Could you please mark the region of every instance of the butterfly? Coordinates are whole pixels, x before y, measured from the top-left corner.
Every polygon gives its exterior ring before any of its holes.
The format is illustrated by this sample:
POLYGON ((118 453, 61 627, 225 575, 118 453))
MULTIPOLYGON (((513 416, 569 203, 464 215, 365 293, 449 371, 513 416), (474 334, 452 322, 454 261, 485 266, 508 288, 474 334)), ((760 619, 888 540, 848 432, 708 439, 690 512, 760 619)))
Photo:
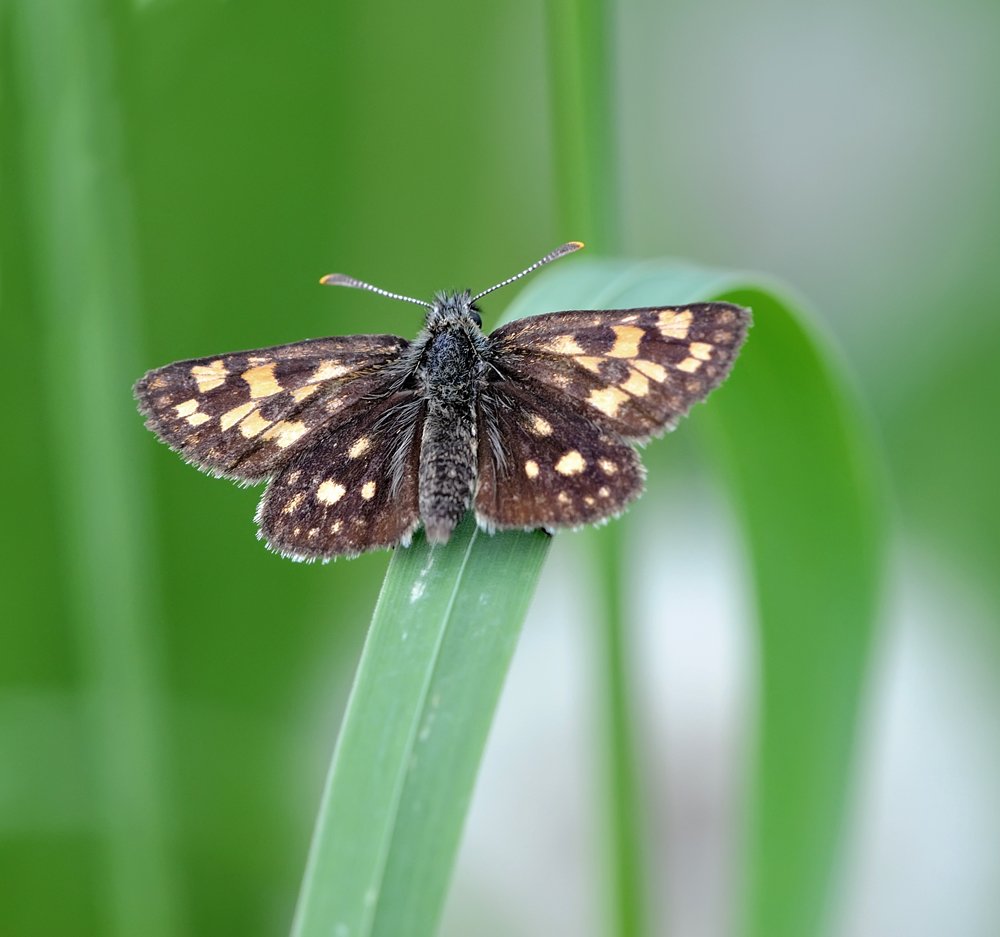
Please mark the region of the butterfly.
POLYGON ((633 444, 669 430, 729 374, 750 325, 750 310, 724 302, 608 310, 554 312, 516 320, 484 335, 478 299, 583 246, 571 241, 486 291, 439 292, 430 303, 397 294, 341 274, 326 275, 320 283, 360 288, 427 308, 424 328, 412 342, 390 334, 332 337, 179 362, 149 371, 133 390, 149 430, 199 469, 246 484, 268 482, 257 511, 258 536, 274 551, 298 560, 330 559, 408 543, 421 524, 432 544, 444 543, 470 507, 484 530, 576 527, 614 517, 642 492, 645 472, 633 444))

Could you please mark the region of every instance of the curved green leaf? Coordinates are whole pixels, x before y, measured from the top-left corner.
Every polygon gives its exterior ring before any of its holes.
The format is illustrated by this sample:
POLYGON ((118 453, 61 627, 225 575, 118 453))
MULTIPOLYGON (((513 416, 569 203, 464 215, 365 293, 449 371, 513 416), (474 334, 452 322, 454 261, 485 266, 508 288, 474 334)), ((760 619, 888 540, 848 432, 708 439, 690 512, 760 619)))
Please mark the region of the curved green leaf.
MULTIPOLYGON (((761 634, 762 692, 750 829, 746 932, 770 936, 815 933, 830 882, 853 742, 855 717, 874 618, 883 532, 877 463, 862 420, 829 351, 786 300, 751 278, 679 264, 591 260, 548 271, 521 295, 512 312, 672 303, 724 297, 754 307, 756 323, 735 375, 697 418, 707 423, 745 525, 754 570, 761 634)), ((541 534, 482 535, 468 519, 447 547, 431 549, 422 539, 394 556, 380 597, 328 779, 296 919, 294 935, 432 934, 437 925, 477 767, 509 660, 545 554, 547 538, 541 534)))

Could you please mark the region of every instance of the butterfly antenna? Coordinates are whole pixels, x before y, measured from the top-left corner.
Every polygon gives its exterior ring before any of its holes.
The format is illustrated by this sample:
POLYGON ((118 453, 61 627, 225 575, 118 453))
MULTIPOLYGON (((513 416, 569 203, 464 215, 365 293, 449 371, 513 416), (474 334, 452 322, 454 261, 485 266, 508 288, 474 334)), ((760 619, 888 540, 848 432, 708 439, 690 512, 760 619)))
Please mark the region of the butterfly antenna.
POLYGON ((343 274, 330 274, 321 278, 320 283, 324 285, 336 285, 357 288, 367 290, 388 298, 404 301, 423 306, 430 309, 434 308, 432 304, 415 298, 391 292, 343 274))
POLYGON ((472 297, 472 302, 517 280, 529 274, 538 268, 555 260, 565 255, 576 251, 584 247, 583 242, 573 241, 562 245, 546 255, 520 272, 485 290, 472 297))

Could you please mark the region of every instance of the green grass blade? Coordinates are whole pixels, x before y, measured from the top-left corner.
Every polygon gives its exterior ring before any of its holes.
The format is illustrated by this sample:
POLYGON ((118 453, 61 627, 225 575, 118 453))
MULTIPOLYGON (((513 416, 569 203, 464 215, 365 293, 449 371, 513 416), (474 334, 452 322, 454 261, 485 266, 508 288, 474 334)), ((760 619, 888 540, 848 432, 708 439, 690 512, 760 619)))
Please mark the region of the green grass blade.
POLYGON ((627 540, 627 522, 623 520, 598 531, 595 543, 601 579, 601 604, 598 628, 599 644, 596 655, 602 666, 603 698, 602 727, 603 731, 605 806, 604 834, 607 844, 605 864, 608 870, 608 932, 619 937, 640 937, 650 931, 646 866, 648 855, 644 837, 645 808, 641 801, 642 786, 636 752, 635 702, 632 698, 630 624, 626 612, 625 547, 627 540))
POLYGON ((584 239, 593 250, 611 254, 619 248, 619 190, 616 147, 617 142, 613 77, 614 19, 611 7, 602 0, 549 0, 546 4, 550 86, 557 216, 562 227, 562 237, 584 239))
POLYGON ((396 550, 383 586, 348 707, 325 792, 293 930, 296 937, 319 935, 430 934, 436 926, 481 753, 506 670, 549 543, 546 534, 503 533, 490 538, 477 530, 470 515, 445 547, 430 547, 420 534, 409 549, 396 550))
POLYGON ((62 574, 79 643, 82 698, 96 778, 98 827, 103 849, 100 916, 105 934, 164 936, 178 932, 180 914, 167 842, 163 772, 163 717, 150 628, 155 619, 149 550, 134 409, 129 389, 138 370, 133 320, 138 306, 115 52, 114 18, 107 3, 23 0, 10 6, 16 82, 24 130, 18 154, 25 189, 20 195, 27 218, 30 276, 45 330, 44 377, 32 386, 50 415, 38 428, 51 434, 54 486, 47 494, 58 503, 61 529, 53 533, 62 574))
MULTIPOLYGON (((618 167, 614 52, 616 44, 614 9, 603 0, 548 0, 546 6, 558 218, 565 233, 587 240, 594 254, 620 253, 620 172, 618 167)), ((638 771, 633 744, 633 708, 627 662, 629 656, 626 615, 623 603, 623 526, 612 525, 591 541, 598 549, 597 561, 601 576, 599 630, 601 644, 595 656, 603 665, 598 690, 602 695, 603 827, 607 873, 606 928, 617 937, 639 937, 649 931, 638 771)), ((585 305, 601 304, 589 297, 585 305)))

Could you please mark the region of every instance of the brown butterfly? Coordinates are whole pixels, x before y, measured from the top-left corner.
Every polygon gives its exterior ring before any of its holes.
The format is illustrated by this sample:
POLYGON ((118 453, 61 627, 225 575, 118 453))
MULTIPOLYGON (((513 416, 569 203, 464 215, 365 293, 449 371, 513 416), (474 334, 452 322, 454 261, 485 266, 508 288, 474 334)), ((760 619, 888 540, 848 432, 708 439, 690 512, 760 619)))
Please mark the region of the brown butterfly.
POLYGON ((749 310, 727 303, 548 313, 511 322, 484 335, 477 300, 583 245, 572 241, 488 290, 436 294, 432 303, 402 296, 340 274, 324 277, 321 283, 361 288, 428 308, 424 328, 412 343, 391 334, 325 338, 171 364, 149 372, 134 387, 139 407, 151 431, 198 468, 248 484, 268 482, 255 517, 268 547, 294 559, 325 559, 408 543, 421 523, 431 543, 444 543, 470 506, 484 529, 573 527, 615 516, 642 491, 644 470, 632 444, 668 430, 728 375, 751 322, 749 310))

